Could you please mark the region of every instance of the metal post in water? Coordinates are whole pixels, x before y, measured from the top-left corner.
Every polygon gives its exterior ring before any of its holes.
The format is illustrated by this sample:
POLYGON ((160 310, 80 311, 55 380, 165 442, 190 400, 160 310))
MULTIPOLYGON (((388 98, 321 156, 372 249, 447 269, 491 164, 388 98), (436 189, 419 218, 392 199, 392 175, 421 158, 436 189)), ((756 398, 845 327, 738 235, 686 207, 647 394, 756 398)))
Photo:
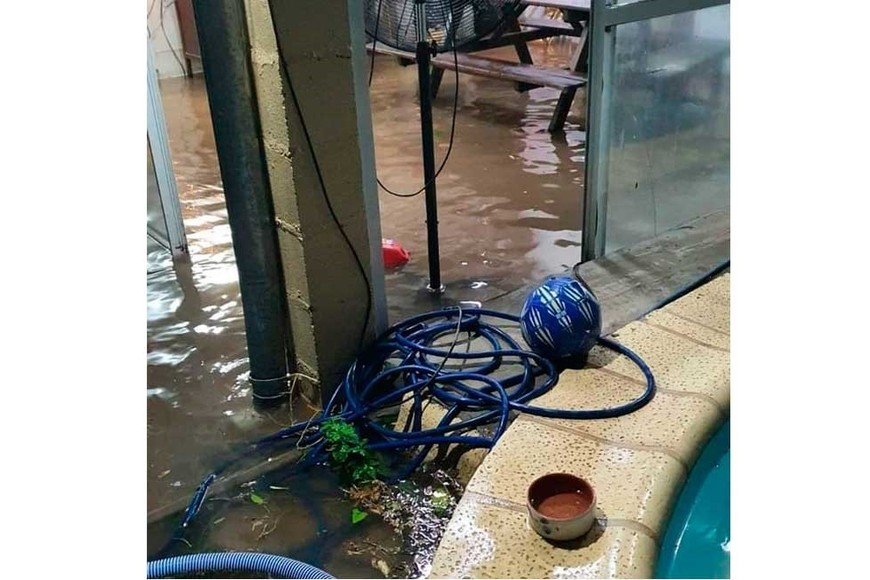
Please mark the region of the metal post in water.
POLYGON ((415 0, 417 35, 416 59, 418 70, 420 112, 425 194, 429 278, 428 291, 438 294, 445 292, 445 287, 441 282, 439 242, 438 235, 437 196, 435 178, 435 161, 430 70, 432 49, 427 40, 425 0, 415 0))
POLYGON ((285 312, 284 289, 265 158, 260 139, 261 132, 254 93, 246 19, 243 0, 194 0, 195 20, 202 53, 202 62, 238 272, 243 307, 252 386, 255 402, 266 404, 286 399, 289 366, 287 353, 291 351, 288 317, 285 312))

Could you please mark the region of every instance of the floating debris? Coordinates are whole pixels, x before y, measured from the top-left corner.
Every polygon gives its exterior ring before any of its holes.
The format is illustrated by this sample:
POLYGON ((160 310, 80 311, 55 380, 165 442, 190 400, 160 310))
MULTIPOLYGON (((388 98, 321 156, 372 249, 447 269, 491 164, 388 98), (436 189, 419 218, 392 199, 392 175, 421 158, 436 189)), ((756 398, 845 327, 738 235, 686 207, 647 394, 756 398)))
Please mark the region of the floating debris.
POLYGON ((430 473, 418 472, 413 480, 402 481, 392 487, 378 481, 368 485, 347 490, 349 498, 369 512, 379 515, 402 537, 404 553, 413 554, 413 562, 406 571, 392 570, 399 577, 417 578, 428 575, 437 546, 452 515, 463 488, 452 477, 443 471, 439 470, 430 473))
POLYGON ((389 566, 386 561, 382 560, 372 560, 372 564, 374 568, 378 569, 385 577, 389 578, 391 570, 389 566))
POLYGON ((351 518, 352 524, 356 524, 364 520, 368 517, 368 513, 355 507, 352 509, 351 518))

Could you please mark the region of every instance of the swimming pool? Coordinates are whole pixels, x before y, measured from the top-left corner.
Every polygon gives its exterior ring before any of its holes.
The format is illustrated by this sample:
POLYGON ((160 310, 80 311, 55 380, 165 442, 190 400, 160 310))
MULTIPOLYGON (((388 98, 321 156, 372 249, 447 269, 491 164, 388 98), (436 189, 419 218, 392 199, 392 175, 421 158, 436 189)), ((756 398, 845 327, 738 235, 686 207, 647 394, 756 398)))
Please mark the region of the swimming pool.
POLYGON ((708 443, 690 474, 676 504, 661 546, 655 578, 730 578, 730 421, 728 419, 708 443))

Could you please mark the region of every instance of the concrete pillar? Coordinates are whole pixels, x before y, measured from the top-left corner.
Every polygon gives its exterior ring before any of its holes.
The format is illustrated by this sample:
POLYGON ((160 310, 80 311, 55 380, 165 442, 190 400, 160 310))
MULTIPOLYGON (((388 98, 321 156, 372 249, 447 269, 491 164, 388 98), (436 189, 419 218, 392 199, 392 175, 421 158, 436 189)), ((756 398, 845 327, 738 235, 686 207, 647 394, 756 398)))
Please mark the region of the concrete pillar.
POLYGON ((316 401, 319 388, 322 401, 329 398, 357 353, 367 304, 365 284, 351 251, 330 214, 300 122, 302 112, 333 210, 362 262, 372 289, 372 304, 365 336, 366 344, 386 327, 387 319, 373 143, 367 82, 362 3, 355 0, 272 0, 275 19, 287 68, 300 105, 295 107, 282 72, 270 15, 269 0, 245 0, 257 97, 279 241, 297 370, 318 380, 313 383, 302 379, 303 393, 316 401))

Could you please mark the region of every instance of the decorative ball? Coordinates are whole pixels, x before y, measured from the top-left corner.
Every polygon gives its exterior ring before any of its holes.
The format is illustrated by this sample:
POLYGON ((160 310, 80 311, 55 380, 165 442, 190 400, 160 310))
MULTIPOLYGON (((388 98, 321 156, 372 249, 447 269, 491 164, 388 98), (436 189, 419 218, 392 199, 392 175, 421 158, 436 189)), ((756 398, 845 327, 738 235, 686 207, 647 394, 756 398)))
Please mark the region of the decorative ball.
POLYGON ((601 330, 601 308, 595 296, 581 279, 566 277, 551 277, 534 290, 527 298, 520 315, 520 327, 525 340, 534 352, 550 360, 569 359, 584 359, 599 338, 601 330))

